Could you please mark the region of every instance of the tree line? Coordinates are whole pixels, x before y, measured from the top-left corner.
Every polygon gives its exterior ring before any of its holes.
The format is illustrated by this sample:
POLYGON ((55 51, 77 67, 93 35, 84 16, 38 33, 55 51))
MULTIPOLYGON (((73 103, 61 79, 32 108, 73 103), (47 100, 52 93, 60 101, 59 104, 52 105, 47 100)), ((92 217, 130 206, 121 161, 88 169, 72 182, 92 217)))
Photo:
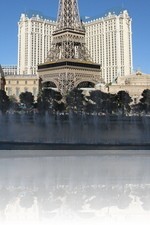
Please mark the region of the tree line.
POLYGON ((94 90, 89 93, 89 95, 84 95, 82 90, 75 88, 66 95, 67 96, 62 96, 61 93, 56 91, 52 89, 43 89, 39 94, 35 103, 34 97, 31 92, 22 92, 19 97, 19 102, 12 96, 8 97, 5 91, 0 90, 0 111, 4 114, 12 109, 14 112, 18 112, 22 111, 27 113, 36 111, 37 112, 43 114, 48 111, 51 114, 58 114, 62 113, 64 114, 69 113, 84 114, 105 115, 110 114, 108 115, 116 114, 127 115, 132 112, 133 113, 143 114, 142 113, 148 114, 150 111, 150 89, 145 89, 142 94, 139 103, 135 104, 130 104, 132 103, 132 99, 128 93, 128 92, 122 90, 115 94, 107 93, 103 92, 100 90, 94 90))

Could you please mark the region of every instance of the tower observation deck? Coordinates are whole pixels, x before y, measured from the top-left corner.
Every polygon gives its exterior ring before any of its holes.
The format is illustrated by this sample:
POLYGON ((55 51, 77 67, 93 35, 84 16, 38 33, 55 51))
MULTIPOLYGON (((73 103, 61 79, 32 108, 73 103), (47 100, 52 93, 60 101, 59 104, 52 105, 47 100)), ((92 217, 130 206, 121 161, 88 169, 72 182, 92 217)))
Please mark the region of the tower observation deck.
POLYGON ((49 88, 54 87, 64 95, 69 91, 76 87, 93 87, 101 81, 100 65, 95 63, 91 61, 88 51, 85 44, 85 29, 79 15, 78 3, 77 0, 59 0, 59 3, 56 28, 53 34, 53 38, 52 45, 47 58, 43 64, 38 65, 38 73, 42 84, 42 88, 47 87, 49 88))

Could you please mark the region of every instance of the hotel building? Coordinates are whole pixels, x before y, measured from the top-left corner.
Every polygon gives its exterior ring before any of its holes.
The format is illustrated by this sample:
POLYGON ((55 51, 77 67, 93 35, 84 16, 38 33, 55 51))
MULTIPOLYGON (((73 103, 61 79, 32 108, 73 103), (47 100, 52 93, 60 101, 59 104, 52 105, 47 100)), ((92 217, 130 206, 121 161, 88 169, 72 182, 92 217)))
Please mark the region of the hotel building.
POLYGON ((104 17, 90 21, 85 23, 86 33, 86 41, 87 47, 92 58, 94 62, 101 64, 101 71, 102 77, 107 85, 112 82, 118 77, 131 74, 133 65, 132 64, 132 34, 131 23, 132 21, 128 14, 129 13, 125 10, 118 15, 109 13, 104 17))
POLYGON ((2 67, 4 75, 17 75, 17 65, 2 65, 2 67))
POLYGON ((56 24, 56 22, 51 20, 45 19, 44 19, 38 15, 34 16, 30 18, 26 15, 25 14, 21 14, 21 16, 20 20, 18 24, 18 69, 17 73, 20 74, 36 74, 37 72, 37 65, 44 62, 44 61, 47 56, 50 49, 52 38, 52 34, 55 28, 56 24))
POLYGON ((5 75, 5 90, 7 95, 10 96, 14 96, 19 102, 19 95, 23 92, 31 92, 33 95, 35 100, 36 100, 38 95, 39 89, 39 79, 38 79, 37 75, 5 75))
MULTIPOLYGON (((86 32, 85 41, 86 39, 87 48, 91 56, 91 59, 96 63, 101 64, 101 73, 103 80, 107 83, 113 82, 117 77, 132 73, 132 32, 131 25, 132 21, 128 14, 129 13, 125 10, 118 15, 113 13, 109 13, 104 17, 90 21, 84 22, 86 32)), ((47 57, 49 51, 51 46, 52 38, 52 34, 55 29, 56 23, 55 21, 45 19, 39 16, 40 15, 30 17, 22 13, 20 20, 18 24, 18 74, 37 74, 37 65, 43 63, 47 57)))

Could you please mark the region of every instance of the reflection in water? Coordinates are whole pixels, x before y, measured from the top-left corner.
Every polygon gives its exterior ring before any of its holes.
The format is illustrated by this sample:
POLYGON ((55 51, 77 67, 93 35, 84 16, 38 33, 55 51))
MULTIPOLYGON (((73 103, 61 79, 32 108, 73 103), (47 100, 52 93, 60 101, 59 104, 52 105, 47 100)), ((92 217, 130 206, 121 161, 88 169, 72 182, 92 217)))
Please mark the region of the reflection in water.
POLYGON ((13 157, 13 151, 0 151, 0 224, 52 224, 56 225, 61 224, 84 224, 89 224, 96 225, 100 224, 113 225, 117 225, 141 224, 148 225, 150 220, 150 152, 148 151, 73 151, 44 151, 18 151, 18 158, 16 150, 13 157))

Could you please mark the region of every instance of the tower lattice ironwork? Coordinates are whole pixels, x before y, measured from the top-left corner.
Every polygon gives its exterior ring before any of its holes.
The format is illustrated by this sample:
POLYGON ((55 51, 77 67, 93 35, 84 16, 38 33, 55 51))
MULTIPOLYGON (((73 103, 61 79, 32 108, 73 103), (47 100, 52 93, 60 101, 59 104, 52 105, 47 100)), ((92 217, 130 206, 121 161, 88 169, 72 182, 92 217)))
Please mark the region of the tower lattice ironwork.
POLYGON ((58 12, 56 29, 53 34, 53 38, 52 47, 50 51, 46 60, 47 62, 50 61, 62 59, 71 59, 90 60, 90 57, 86 48, 85 43, 85 29, 80 19, 77 1, 75 0, 59 0, 59 7, 58 12))
POLYGON ((38 72, 41 79, 43 83, 48 82, 52 85, 52 82, 61 93, 65 93, 70 90, 77 86, 81 83, 86 83, 87 84, 91 83, 95 84, 100 82, 100 65, 93 63, 86 47, 85 40, 85 29, 83 24, 80 19, 78 5, 77 0, 59 0, 59 7, 58 11, 56 28, 53 34, 53 38, 52 45, 44 64, 38 65, 38 72))

